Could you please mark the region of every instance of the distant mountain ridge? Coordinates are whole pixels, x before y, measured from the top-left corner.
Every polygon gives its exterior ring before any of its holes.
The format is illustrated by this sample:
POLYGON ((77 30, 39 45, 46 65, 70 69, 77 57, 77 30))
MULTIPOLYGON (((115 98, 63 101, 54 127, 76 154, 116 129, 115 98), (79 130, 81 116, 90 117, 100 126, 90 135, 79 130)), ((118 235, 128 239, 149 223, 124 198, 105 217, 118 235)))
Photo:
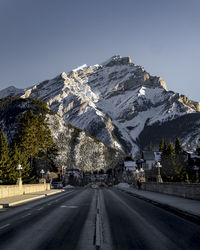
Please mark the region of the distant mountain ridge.
MULTIPOLYGON (((26 90, 21 94, 20 90, 15 93, 23 98, 32 97, 45 101, 53 111, 60 115, 64 120, 94 136, 110 146, 122 150, 128 154, 136 155, 140 149, 147 147, 150 140, 156 148, 162 136, 169 140, 174 140, 174 132, 169 130, 177 130, 176 136, 180 137, 185 149, 190 150, 194 149, 198 143, 200 131, 200 104, 187 98, 186 96, 167 90, 166 84, 162 78, 150 75, 144 68, 133 63, 129 57, 113 56, 104 63, 91 66, 84 65, 77 68, 68 73, 63 73, 51 80, 44 81, 26 90), (184 116, 185 124, 180 128, 171 128, 170 124, 184 116), (191 114, 194 114, 192 126, 188 127, 186 120, 190 121, 191 114), (156 136, 157 131, 161 132, 156 136), (151 130, 151 134, 147 133, 151 130), (160 129, 165 127, 167 129, 160 129)), ((3 92, 0 91, 0 98, 3 92)), ((5 98, 5 94, 6 90, 3 90, 5 98)))

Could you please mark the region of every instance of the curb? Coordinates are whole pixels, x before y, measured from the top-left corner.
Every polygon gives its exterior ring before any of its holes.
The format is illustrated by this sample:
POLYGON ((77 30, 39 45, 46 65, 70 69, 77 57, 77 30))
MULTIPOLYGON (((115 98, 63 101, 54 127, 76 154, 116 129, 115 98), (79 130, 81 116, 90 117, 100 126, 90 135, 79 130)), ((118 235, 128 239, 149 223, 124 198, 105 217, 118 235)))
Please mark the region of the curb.
POLYGON ((40 195, 38 196, 26 199, 13 202, 9 203, 1 204, 0 206, 2 206, 2 208, 6 208, 17 205, 28 202, 34 200, 38 199, 43 198, 46 196, 44 195, 40 195))
MULTIPOLYGON (((42 198, 52 195, 54 195, 65 191, 63 190, 59 190, 61 191, 57 191, 47 194, 49 193, 45 194, 38 194, 37 196, 21 200, 15 201, 13 202, 0 204, 0 209, 11 207, 17 205, 18 205, 31 201, 42 198)), ((33 194, 34 196, 34 193, 33 194)))
POLYGON ((45 196, 49 196, 59 193, 66 191, 64 190, 58 190, 60 191, 56 191, 48 194, 49 193, 45 194, 45 196))
POLYGON ((167 204, 162 203, 158 201, 152 200, 141 195, 140 195, 133 193, 130 191, 122 189, 117 189, 124 192, 139 199, 143 200, 152 204, 156 206, 164 209, 175 214, 176 215, 180 216, 195 223, 200 225, 200 216, 196 215, 195 215, 184 210, 182 210, 178 208, 171 206, 167 204))

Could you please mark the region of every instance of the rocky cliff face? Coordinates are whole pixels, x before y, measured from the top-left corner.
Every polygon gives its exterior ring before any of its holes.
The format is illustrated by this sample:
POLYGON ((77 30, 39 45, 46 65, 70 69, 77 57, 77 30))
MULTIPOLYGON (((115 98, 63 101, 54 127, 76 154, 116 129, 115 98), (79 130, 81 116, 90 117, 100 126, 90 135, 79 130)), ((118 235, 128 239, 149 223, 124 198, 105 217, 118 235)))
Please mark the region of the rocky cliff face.
MULTIPOLYGON (((51 80, 44 81, 25 91, 22 98, 33 97, 45 101, 53 111, 60 115, 65 121, 70 123, 74 126, 78 127, 99 139, 106 144, 114 148, 120 149, 129 154, 135 155, 139 151, 141 147, 145 147, 147 142, 143 138, 143 133, 152 127, 152 134, 147 138, 157 143, 154 139, 156 132, 153 128, 158 125, 163 126, 183 116, 189 119, 190 114, 197 114, 195 124, 199 122, 199 115, 200 107, 199 103, 190 100, 186 97, 180 94, 167 90, 165 82, 160 77, 152 76, 141 67, 132 63, 129 57, 114 56, 107 61, 99 65, 90 66, 84 65, 68 73, 64 73, 51 80)), ((197 125, 196 137, 191 134, 194 132, 187 128, 187 136, 182 128, 178 134, 187 149, 191 149, 198 140, 199 129, 197 125), (194 142, 192 147, 185 142, 191 137, 194 142)), ((173 139, 170 135, 170 130, 162 133, 157 136, 157 142, 163 135, 168 140, 173 139)))
MULTIPOLYGON (((46 120, 49 127, 51 131, 53 139, 57 145, 59 149, 59 154, 55 161, 57 165, 64 165, 68 168, 78 168, 85 171, 92 171, 104 169, 105 170, 115 166, 123 160, 124 154, 121 152, 111 148, 95 138, 92 137, 85 132, 71 125, 66 123, 61 117, 50 110, 46 110, 46 120)), ((38 114, 44 111, 43 102, 34 99, 28 98, 25 99, 21 98, 8 98, 0 100, 0 127, 5 133, 10 143, 12 142, 15 137, 17 130, 18 126, 18 122, 20 114, 25 113, 30 109, 35 113, 38 114)))

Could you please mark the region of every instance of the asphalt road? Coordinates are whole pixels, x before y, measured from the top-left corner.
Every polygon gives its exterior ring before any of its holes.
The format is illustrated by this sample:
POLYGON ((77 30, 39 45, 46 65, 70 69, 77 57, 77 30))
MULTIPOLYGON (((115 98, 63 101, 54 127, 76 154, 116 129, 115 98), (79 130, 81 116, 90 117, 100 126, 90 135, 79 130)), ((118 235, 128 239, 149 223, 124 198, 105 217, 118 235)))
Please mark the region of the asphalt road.
POLYGON ((97 239, 100 239, 101 245, 100 249, 107 250, 150 249, 157 250, 199 249, 200 243, 200 226, 196 224, 153 205, 149 203, 113 188, 103 188, 99 189, 84 188, 80 189, 75 189, 49 197, 11 208, 0 211, 0 249, 11 250, 19 249, 34 250, 58 249, 77 250, 90 250, 97 249, 96 245, 97 239), (99 213, 100 221, 97 226, 97 213, 99 213), (100 205, 98 209, 98 200, 100 205))
POLYGON ((16 249, 20 250, 39 249, 77 249, 82 230, 87 219, 90 206, 92 205, 96 190, 88 189, 78 189, 49 197, 23 205, 13 208, 11 208, 6 211, 0 213, 0 249, 7 249, 12 250, 16 249))
POLYGON ((183 249, 187 250, 200 249, 200 226, 192 222, 186 220, 152 204, 115 189, 108 190, 104 190, 101 196, 104 200, 103 207, 105 208, 101 210, 105 212, 102 216, 106 216, 108 221, 105 226, 106 227, 110 226, 110 231, 112 242, 112 249, 118 250, 139 249, 166 250, 164 249, 173 250, 183 249))

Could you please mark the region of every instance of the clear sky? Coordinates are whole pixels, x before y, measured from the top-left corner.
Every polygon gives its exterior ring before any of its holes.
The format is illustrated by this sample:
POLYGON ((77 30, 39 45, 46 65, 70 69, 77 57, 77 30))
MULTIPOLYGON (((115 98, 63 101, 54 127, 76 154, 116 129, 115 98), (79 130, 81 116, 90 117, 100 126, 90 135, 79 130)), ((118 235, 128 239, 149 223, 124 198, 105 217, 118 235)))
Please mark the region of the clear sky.
POLYGON ((0 0, 0 89, 13 85, 22 88, 30 86, 46 79, 50 79, 64 71, 66 72, 85 63, 89 65, 100 63, 113 55, 130 56, 135 64, 144 66, 147 71, 154 75, 160 76, 166 81, 168 89, 184 94, 193 100, 200 101, 200 4, 200 0, 0 0))

